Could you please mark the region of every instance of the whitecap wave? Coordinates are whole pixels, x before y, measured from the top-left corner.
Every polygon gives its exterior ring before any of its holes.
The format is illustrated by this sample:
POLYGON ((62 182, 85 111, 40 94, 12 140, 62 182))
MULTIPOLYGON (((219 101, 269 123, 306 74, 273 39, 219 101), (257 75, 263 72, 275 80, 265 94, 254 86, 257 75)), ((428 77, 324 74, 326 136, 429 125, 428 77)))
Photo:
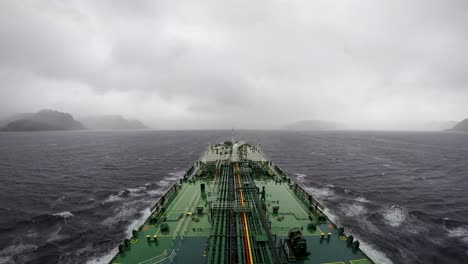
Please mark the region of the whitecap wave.
POLYGON ((52 215, 56 216, 61 217, 65 219, 66 219, 70 218, 74 216, 74 214, 68 211, 66 211, 64 212, 57 213, 52 215))
POLYGON ((161 187, 165 187, 169 185, 170 183, 171 182, 164 180, 162 180, 158 182, 157 185, 161 187))
POLYGON ((304 178, 308 176, 305 174, 298 173, 294 173, 295 176, 296 174, 296 179, 297 181, 302 183, 303 181, 304 183, 304 178))
POLYGON ((461 226, 463 227, 459 227, 451 229, 447 229, 449 237, 461 237, 468 236, 468 227, 465 227, 461 226))
POLYGON ((36 245, 30 244, 15 244, 17 245, 12 245, 5 248, 1 251, 0 252, 0 256, 5 257, 14 256, 22 254, 36 250, 38 248, 36 245))
POLYGON ((395 227, 399 226, 405 221, 408 216, 408 214, 403 208, 398 205, 393 205, 382 213, 385 220, 388 225, 395 227))
POLYGON ((135 197, 143 195, 146 193, 145 191, 147 188, 143 186, 142 187, 132 188, 127 188, 124 192, 124 194, 128 194, 131 197, 135 197))
POLYGON ((179 179, 183 177, 185 173, 185 171, 175 171, 177 172, 172 172, 167 175, 169 176, 164 177, 164 179, 170 181, 174 181, 179 179))
POLYGON ((330 220, 336 224, 339 224, 339 221, 337 216, 330 211, 330 209, 326 208, 324 208, 323 212, 330 220))
POLYGON ((357 216, 364 215, 367 213, 367 210, 363 205, 359 204, 344 204, 346 205, 341 205, 342 211, 343 211, 345 215, 353 217, 357 216))
POLYGON ((354 200, 362 203, 367 203, 371 202, 369 200, 362 196, 358 196, 354 198, 354 200))
POLYGON ((156 196, 162 196, 160 195, 164 192, 160 190, 151 190, 147 192, 147 194, 153 197, 156 196))
POLYGON ((372 222, 367 219, 364 219, 360 220, 362 224, 368 232, 375 234, 382 234, 382 230, 381 230, 372 222))
POLYGON ((319 199, 328 198, 333 197, 335 194, 333 190, 328 187, 321 188, 307 187, 306 190, 312 194, 315 197, 319 199))
POLYGON ((107 199, 104 200, 104 203, 109 202, 111 202, 121 200, 123 199, 122 195, 123 195, 125 191, 120 191, 117 195, 113 194, 109 195, 107 199))
POLYGON ((32 238, 38 237, 39 235, 39 233, 34 231, 31 229, 29 229, 25 235, 25 237, 32 238))
POLYGON ((126 191, 130 193, 137 193, 145 190, 147 188, 143 186, 142 187, 134 188, 128 188, 124 191, 126 191))
POLYGON ((185 173, 185 171, 175 171, 177 172, 172 172, 170 173, 161 180, 158 182, 156 184, 161 187, 166 187, 183 177, 185 173))
POLYGON ((366 254, 374 263, 387 264, 393 264, 393 263, 383 252, 379 251, 376 249, 371 245, 365 242, 361 241, 360 242, 360 247, 366 254))
POLYGON ((105 219, 102 223, 107 226, 111 226, 119 222, 124 221, 129 221, 136 218, 134 216, 138 214, 138 210, 130 203, 126 204, 121 207, 115 209, 113 215, 105 219))
POLYGON ((468 227, 464 226, 460 227, 459 227, 451 229, 447 229, 448 235, 450 237, 457 238, 464 242, 468 244, 468 227))
POLYGON ((12 257, 9 256, 5 257, 0 256, 0 264, 13 264, 15 263, 12 257))
POLYGON ((128 222, 132 221, 132 223, 138 220, 146 220, 149 216, 147 211, 149 211, 149 207, 151 204, 151 200, 143 201, 135 201, 126 203, 119 207, 114 209, 114 213, 109 217, 105 219, 102 223, 107 226, 111 226, 117 223, 122 222, 128 222), (148 209, 141 210, 141 206, 148 206, 148 209), (142 214, 147 217, 143 218, 145 219, 141 219, 141 213, 142 214))
POLYGON ((126 234, 129 239, 132 235, 132 231, 135 229, 137 229, 142 225, 143 225, 146 220, 148 219, 151 214, 150 208, 147 208, 141 211, 140 212, 141 217, 140 218, 135 220, 128 226, 126 234))
MULTIPOLYGON (((126 237, 129 238, 132 236, 132 231, 139 228, 148 218, 151 214, 150 208, 146 208, 140 212, 141 217, 132 221, 132 222, 127 228, 126 233, 126 237)), ((109 252, 101 256, 88 260, 85 264, 101 264, 110 263, 113 258, 118 252, 118 248, 114 248, 109 252)), ((131 216, 137 214, 136 210, 128 209, 118 211, 123 213, 121 213, 115 217, 106 219, 103 223, 109 225, 123 219, 127 219, 131 216)))
POLYGON ((107 264, 111 262, 115 255, 119 252, 118 249, 119 248, 116 248, 114 249, 102 256, 97 257, 89 260, 85 263, 87 264, 107 264))
MULTIPOLYGON (((371 245, 365 242, 364 242, 357 237, 355 235, 355 239, 360 240, 360 247, 369 257, 371 259, 376 263, 389 264, 393 264, 393 263, 383 252, 379 251, 376 249, 371 245)), ((327 208, 326 207, 323 211, 327 216, 330 220, 340 226, 340 222, 338 217, 334 214, 327 208)), ((378 229, 370 223, 367 223, 371 225, 376 229, 373 231, 377 231, 378 229)))
POLYGON ((128 188, 122 191, 121 191, 117 194, 111 194, 103 201, 104 203, 117 201, 122 200, 127 196, 134 197, 144 195, 147 188, 146 186, 142 186, 140 187, 132 188, 128 188))
POLYGON ((48 243, 56 241, 58 241, 64 237, 59 234, 62 229, 62 227, 59 227, 58 229, 52 232, 48 233, 48 237, 49 237, 47 240, 48 243))

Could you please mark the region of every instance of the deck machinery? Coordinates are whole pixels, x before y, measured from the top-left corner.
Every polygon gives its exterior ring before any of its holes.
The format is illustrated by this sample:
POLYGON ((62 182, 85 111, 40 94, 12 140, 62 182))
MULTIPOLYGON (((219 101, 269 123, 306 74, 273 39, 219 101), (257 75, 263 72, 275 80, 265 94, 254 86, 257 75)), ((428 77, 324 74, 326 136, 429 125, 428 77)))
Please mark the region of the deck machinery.
POLYGON ((324 214, 322 205, 313 198, 302 185, 294 182, 277 166, 264 155, 259 146, 238 141, 234 142, 230 141, 210 146, 198 161, 187 171, 182 179, 171 187, 151 208, 151 215, 139 229, 133 231, 133 235, 119 244, 117 253, 111 262, 112 264, 201 263, 291 263, 366 264, 373 263, 359 247, 359 242, 346 232, 343 227, 338 227, 324 214))

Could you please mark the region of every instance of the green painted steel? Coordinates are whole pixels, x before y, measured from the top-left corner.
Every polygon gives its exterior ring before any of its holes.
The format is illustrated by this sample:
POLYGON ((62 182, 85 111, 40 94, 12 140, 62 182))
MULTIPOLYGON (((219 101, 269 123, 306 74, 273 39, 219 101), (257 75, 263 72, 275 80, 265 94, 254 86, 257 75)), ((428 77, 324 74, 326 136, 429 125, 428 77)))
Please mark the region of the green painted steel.
POLYGON ((114 264, 201 263, 250 263, 250 252, 253 259, 252 263, 288 263, 287 246, 282 246, 288 238, 288 232, 293 228, 298 228, 306 241, 309 255, 296 258, 296 263, 344 263, 348 264, 373 263, 359 248, 355 249, 347 241, 346 231, 341 237, 337 226, 329 220, 323 212, 323 206, 318 202, 299 184, 295 183, 277 166, 267 158, 258 146, 241 142, 226 142, 208 147, 205 153, 185 174, 181 181, 171 186, 161 199, 151 207, 152 214, 133 236, 118 246, 119 251, 110 263, 114 264), (249 232, 250 251, 245 240, 247 227, 249 232), (242 192, 245 202, 242 206, 240 192, 242 192), (237 175, 241 178, 241 187, 238 186, 237 175), (245 227, 242 218, 244 213, 246 217, 245 227), (265 195, 260 191, 265 189, 265 195))

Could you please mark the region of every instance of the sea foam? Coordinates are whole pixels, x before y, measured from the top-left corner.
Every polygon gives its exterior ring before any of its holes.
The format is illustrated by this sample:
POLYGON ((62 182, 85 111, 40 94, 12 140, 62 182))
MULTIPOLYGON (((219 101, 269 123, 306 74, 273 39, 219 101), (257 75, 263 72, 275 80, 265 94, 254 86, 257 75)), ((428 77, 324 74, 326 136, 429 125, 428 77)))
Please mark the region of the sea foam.
POLYGON ((391 226, 396 227, 400 226, 406 219, 408 216, 407 212, 401 207, 398 205, 394 205, 387 209, 383 212, 383 216, 384 218, 386 223, 391 226))
POLYGON ((468 244, 468 227, 464 226, 460 227, 459 227, 451 229, 447 229, 448 235, 450 237, 457 238, 464 242, 468 244))
POLYGON ((66 219, 70 218, 74 216, 74 214, 68 211, 66 211, 64 212, 57 213, 52 215, 56 216, 61 217, 65 219, 66 219))
POLYGON ((341 205, 342 210, 345 214, 345 215, 353 217, 363 215, 367 213, 367 210, 363 205, 359 204, 343 204, 345 205, 341 205))

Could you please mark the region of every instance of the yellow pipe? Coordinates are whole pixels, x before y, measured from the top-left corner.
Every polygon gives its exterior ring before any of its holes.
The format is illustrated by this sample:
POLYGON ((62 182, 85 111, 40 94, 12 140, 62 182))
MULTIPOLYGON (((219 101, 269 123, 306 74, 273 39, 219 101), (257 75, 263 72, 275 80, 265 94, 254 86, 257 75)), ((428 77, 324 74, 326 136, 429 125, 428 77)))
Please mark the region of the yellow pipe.
MULTIPOLYGON (((251 246, 250 239, 249 231, 247 223, 247 218, 245 213, 243 213, 244 222, 244 226, 246 231, 247 240, 248 244, 248 248, 250 263, 254 264, 253 263, 253 258, 251 246)), ((244 206, 244 200, 243 193, 242 189, 240 189, 241 203, 242 206, 244 206)), ((239 187, 241 187, 240 176, 241 175, 237 174, 238 182, 239 187)), ((236 164, 237 171, 239 169, 238 164, 236 164)))
POLYGON ((247 225, 247 221, 245 213, 242 213, 245 215, 243 215, 245 220, 245 224, 247 236, 248 247, 249 253, 250 263, 254 264, 253 263, 253 257, 251 247, 250 241, 249 230, 247 225))

